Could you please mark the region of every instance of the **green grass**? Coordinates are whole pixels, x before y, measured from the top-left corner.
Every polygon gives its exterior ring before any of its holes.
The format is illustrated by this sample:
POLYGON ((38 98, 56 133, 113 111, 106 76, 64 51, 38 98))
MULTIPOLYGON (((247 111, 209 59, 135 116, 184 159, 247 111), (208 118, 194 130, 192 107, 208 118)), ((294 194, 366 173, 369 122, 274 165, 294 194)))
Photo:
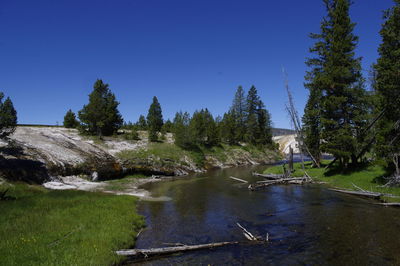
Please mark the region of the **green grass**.
MULTIPOLYGON (((326 182, 330 186, 347 189, 356 190, 355 185, 365 190, 376 192, 392 194, 400 197, 400 187, 392 187, 388 188, 380 187, 385 183, 381 181, 383 176, 388 176, 385 170, 382 166, 375 164, 368 164, 360 166, 355 169, 346 170, 338 168, 338 165, 334 165, 331 169, 326 170, 325 167, 329 161, 324 161, 321 168, 311 168, 311 162, 306 162, 305 165, 306 172, 316 181, 326 182)), ((282 174, 283 170, 282 166, 273 166, 265 170, 264 173, 282 174)), ((300 177, 304 175, 300 162, 294 164, 295 172, 291 175, 300 177)), ((393 202, 394 201, 399 202, 400 198, 394 198, 384 197, 384 200, 393 202)))
POLYGON ((120 159, 132 161, 139 160, 146 160, 150 157, 156 158, 156 162, 161 163, 162 166, 174 166, 177 164, 186 164, 182 157, 186 156, 192 160, 198 167, 204 167, 206 161, 205 156, 213 156, 221 162, 226 162, 229 157, 239 157, 246 152, 250 153, 253 159, 264 159, 267 157, 273 160, 279 160, 277 152, 272 151, 267 149, 261 150, 251 146, 233 146, 222 144, 218 146, 209 147, 203 146, 198 146, 190 150, 183 149, 174 144, 166 143, 150 143, 147 149, 135 150, 129 150, 123 151, 117 154, 120 159))
POLYGON ((123 178, 119 179, 112 180, 106 181, 107 185, 105 188, 105 190, 110 191, 122 191, 126 189, 127 188, 127 184, 135 182, 135 180, 140 178, 144 178, 148 177, 148 176, 141 174, 135 174, 133 175, 129 175, 123 178))
POLYGON ((0 201, 0 264, 5 265, 110 265, 120 262, 121 258, 114 254, 114 250, 131 247, 134 243, 136 233, 144 224, 142 217, 136 214, 136 198, 127 196, 118 196, 99 193, 75 191, 49 191, 41 187, 22 184, 4 185, 0 185, 0 192, 7 187, 11 188, 7 195, 14 199, 0 201))
POLYGON ((119 153, 117 155, 119 158, 127 160, 137 160, 135 159, 146 160, 150 157, 158 158, 158 161, 162 162, 167 165, 176 163, 181 161, 181 158, 185 155, 190 156, 190 152, 184 150, 174 144, 164 143, 150 143, 146 149, 132 150, 126 150, 119 153))

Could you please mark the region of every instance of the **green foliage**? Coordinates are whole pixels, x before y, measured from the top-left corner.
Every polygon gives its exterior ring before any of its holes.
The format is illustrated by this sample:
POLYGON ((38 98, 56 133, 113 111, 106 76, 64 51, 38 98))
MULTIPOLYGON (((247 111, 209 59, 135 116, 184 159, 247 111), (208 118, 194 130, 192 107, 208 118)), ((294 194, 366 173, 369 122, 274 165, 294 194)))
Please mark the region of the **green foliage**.
POLYGON ((376 74, 375 87, 378 98, 378 111, 385 111, 378 124, 377 150, 380 157, 386 160, 389 165, 399 165, 400 145, 400 56, 400 2, 396 0, 394 6, 386 12, 384 18, 385 20, 382 26, 380 33, 382 40, 378 50, 380 56, 374 67, 376 74))
POLYGON ((9 97, 3 102, 4 95, 1 91, 0 94, 0 139, 3 139, 14 133, 15 129, 17 125, 17 113, 10 98, 9 97))
POLYGON ((158 137, 157 133, 160 132, 163 125, 163 120, 161 106, 156 96, 155 97, 154 95, 152 104, 150 106, 147 117, 147 122, 149 133, 149 140, 153 142, 157 141, 158 137))
MULTIPOLYGON (((382 184, 386 182, 381 178, 387 175, 386 169, 380 165, 376 164, 366 164, 348 169, 344 168, 338 163, 335 164, 332 169, 325 169, 325 166, 331 162, 326 160, 322 162, 321 168, 314 168, 312 163, 310 162, 305 163, 305 171, 312 177, 314 181, 318 181, 325 182, 329 185, 338 188, 357 190, 353 185, 354 184, 363 189, 370 191, 382 193, 387 193, 400 196, 400 187, 383 187, 382 184)), ((282 165, 274 166, 264 170, 264 174, 282 174, 283 170, 282 165)), ((296 177, 303 177, 304 173, 302 169, 301 163, 295 163, 294 166, 295 171, 292 175, 296 177)), ((396 201, 400 201, 399 198, 385 198, 385 200, 396 201)))
POLYGON ((94 85, 94 89, 89 96, 89 103, 83 107, 84 108, 77 113, 81 122, 81 128, 83 131, 93 135, 97 134, 99 136, 103 135, 108 136, 116 133, 118 129, 122 126, 123 120, 118 110, 118 103, 114 94, 110 90, 108 84, 104 84, 102 80, 97 80, 94 85))
POLYGON ((76 128, 79 124, 79 123, 76 118, 75 113, 70 109, 69 109, 64 117, 64 119, 63 123, 64 127, 69 128, 76 128))
POLYGON ((220 125, 220 132, 221 140, 225 143, 232 145, 234 145, 238 143, 237 133, 236 128, 237 130, 236 123, 236 117, 232 111, 228 111, 230 112, 224 114, 223 118, 220 125))
POLYGON ((195 111, 189 124, 189 128, 192 140, 194 144, 199 145, 206 145, 211 146, 215 145, 219 143, 219 138, 216 124, 211 113, 207 109, 203 109, 199 111, 195 111))
POLYGON ((190 131, 189 126, 191 118, 190 117, 189 113, 185 112, 186 113, 178 112, 177 112, 173 121, 173 131, 175 139, 175 144, 180 147, 184 149, 189 149, 193 146, 193 142, 190 131))
POLYGON ((167 132, 169 133, 173 132, 173 123, 168 119, 164 124, 162 127, 162 132, 166 132, 165 133, 167 132))
MULTIPOLYGON (((7 194, 16 200, 0 201, 0 238, 0 250, 1 264, 8 265, 112 265, 120 263, 122 258, 117 256, 114 251, 119 249, 128 248, 134 244, 137 231, 143 226, 144 220, 135 212, 136 198, 129 196, 118 196, 100 193, 75 191, 49 191, 39 186, 32 186, 20 184, 13 184, 7 194)), ((0 190, 5 186, 1 185, 0 190)))
POLYGON ((350 0, 325 0, 328 15, 321 21, 321 34, 311 34, 312 38, 317 40, 314 46, 310 51, 316 54, 316 58, 308 59, 307 64, 311 69, 306 76, 306 86, 310 91, 310 97, 305 112, 306 116, 304 118, 307 141, 311 146, 313 153, 317 155, 320 149, 337 157, 345 166, 351 159, 353 163, 357 163, 357 156, 364 143, 364 137, 361 130, 368 123, 368 104, 361 74, 361 59, 353 56, 359 39, 353 34, 355 24, 351 22, 349 15, 350 0), (318 139, 325 140, 320 144, 318 139))
POLYGON ((130 131, 126 132, 123 136, 126 140, 140 140, 139 134, 138 134, 137 130, 136 130, 132 128, 130 131))
MULTIPOLYGON (((235 134, 233 143, 236 143, 245 141, 246 128, 247 108, 247 103, 245 95, 245 90, 240 85, 236 91, 232 105, 229 112, 231 117, 229 119, 234 119, 235 134)), ((227 133, 230 134, 229 130, 227 133)))
POLYGON ((141 114, 136 124, 136 126, 137 126, 139 130, 147 130, 148 128, 147 122, 145 117, 142 115, 141 114))
POLYGON ((264 108, 264 104, 259 97, 257 93, 257 89, 253 86, 249 90, 247 97, 247 105, 246 133, 245 138, 248 143, 254 145, 264 145, 271 144, 272 142, 271 121, 269 112, 264 108))

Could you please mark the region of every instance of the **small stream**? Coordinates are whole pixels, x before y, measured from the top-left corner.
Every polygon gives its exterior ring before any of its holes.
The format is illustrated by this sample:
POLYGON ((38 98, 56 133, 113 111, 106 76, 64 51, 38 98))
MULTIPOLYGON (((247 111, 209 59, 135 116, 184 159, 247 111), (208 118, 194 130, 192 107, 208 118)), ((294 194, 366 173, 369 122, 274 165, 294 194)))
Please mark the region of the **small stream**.
POLYGON ((187 178, 170 181, 148 184, 144 187, 157 197, 162 196, 169 197, 168 201, 143 202, 139 203, 139 213, 145 216, 147 226, 138 239, 136 247, 141 248, 163 247, 167 243, 197 244, 226 241, 242 241, 239 245, 221 247, 213 250, 201 250, 139 262, 142 265, 299 265, 387 265, 400 264, 400 209, 379 206, 373 201, 330 191, 320 185, 308 185, 304 186, 290 185, 272 186, 260 191, 249 191, 246 186, 227 177, 233 176, 253 182, 261 179, 251 176, 252 171, 262 171, 266 166, 234 168, 210 171, 204 174, 193 175, 187 178), (255 235, 264 236, 268 233, 271 241, 265 245, 253 245, 248 243, 237 226, 237 221, 255 235))

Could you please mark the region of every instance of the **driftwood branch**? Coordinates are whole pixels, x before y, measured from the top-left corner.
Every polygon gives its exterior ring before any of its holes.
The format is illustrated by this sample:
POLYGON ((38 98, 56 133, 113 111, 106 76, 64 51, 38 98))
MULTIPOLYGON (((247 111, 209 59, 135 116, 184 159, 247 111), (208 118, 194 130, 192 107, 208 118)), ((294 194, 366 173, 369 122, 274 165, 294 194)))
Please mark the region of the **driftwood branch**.
POLYGON ((367 197, 375 199, 380 199, 382 195, 383 197, 384 195, 385 194, 375 192, 363 191, 344 190, 342 190, 344 189, 329 189, 329 190, 342 193, 359 196, 367 197))
POLYGON ((302 177, 300 178, 284 178, 273 180, 259 181, 255 184, 250 184, 248 187, 249 190, 256 190, 256 189, 268 187, 268 186, 278 184, 298 184, 311 183, 311 180, 307 178, 302 177))
POLYGON ((272 180, 275 180, 283 178, 285 176, 282 174, 261 174, 254 172, 253 171, 253 176, 261 177, 272 180))
POLYGON ((248 181, 238 178, 232 176, 228 177, 231 178, 231 179, 245 183, 248 183, 248 181))
POLYGON ((258 239, 246 229, 243 226, 238 223, 237 222, 238 227, 242 229, 244 235, 248 240, 253 241, 257 241, 258 239))
POLYGON ((153 256, 170 254, 187 251, 203 249, 212 248, 228 245, 238 244, 240 242, 216 242, 218 243, 214 243, 195 245, 187 245, 171 247, 156 248, 146 249, 131 249, 115 251, 117 255, 137 257, 146 257, 153 256))

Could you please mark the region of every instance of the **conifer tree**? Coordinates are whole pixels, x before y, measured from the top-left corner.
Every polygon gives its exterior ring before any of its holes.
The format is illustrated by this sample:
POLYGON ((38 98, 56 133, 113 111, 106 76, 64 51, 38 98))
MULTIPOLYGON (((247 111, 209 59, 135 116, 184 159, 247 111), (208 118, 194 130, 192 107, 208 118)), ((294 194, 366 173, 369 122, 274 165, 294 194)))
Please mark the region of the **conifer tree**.
POLYGON ((147 122, 149 134, 149 140, 153 142, 158 140, 158 132, 160 132, 163 125, 163 121, 162 112, 161 106, 156 96, 154 96, 153 99, 152 103, 150 106, 147 117, 147 122))
POLYGON ((190 117, 189 113, 177 112, 173 121, 173 131, 175 139, 175 144, 180 147, 185 149, 189 149, 193 146, 193 142, 191 136, 189 128, 190 121, 190 117))
POLYGON ((81 126, 84 131, 90 134, 96 134, 99 136, 105 135, 105 136, 114 134, 121 127, 123 123, 123 119, 118 110, 118 103, 115 96, 111 91, 108 84, 104 84, 102 80, 98 79, 94 85, 94 89, 89 96, 89 103, 82 108, 78 113, 79 120, 81 121, 81 126))
POLYGON ((79 122, 77 121, 75 113, 70 109, 69 109, 64 117, 64 119, 63 124, 65 128, 74 128, 78 126, 79 122))
POLYGON ((137 125, 140 130, 147 130, 147 126, 146 117, 145 119, 144 115, 140 115, 139 119, 138 120, 137 125))
POLYGON ((240 85, 236 91, 232 105, 230 111, 230 115, 233 116, 235 124, 236 129, 235 134, 235 142, 243 141, 245 140, 246 128, 246 116, 247 118, 246 109, 246 101, 245 92, 242 87, 240 85))
POLYGON ((382 42, 378 50, 380 57, 375 65, 376 77, 375 87, 378 97, 378 107, 379 111, 383 111, 383 115, 378 124, 378 131, 377 146, 378 154, 394 167, 397 176, 400 176, 399 162, 400 156, 400 0, 395 0, 394 6, 385 13, 384 20, 380 34, 382 38, 382 42))
POLYGON ((248 143, 252 144, 256 144, 258 136, 257 135, 258 131, 257 110, 258 105, 260 100, 258 95, 257 94, 257 89, 253 86, 252 86, 249 91, 247 97, 247 102, 246 104, 247 108, 246 129, 246 133, 245 138, 248 143))
MULTIPOLYGON (((342 163, 346 165, 351 159, 353 163, 356 163, 359 143, 362 139, 358 134, 358 129, 362 128, 367 122, 365 103, 365 92, 363 88, 363 80, 361 74, 361 59, 354 56, 354 51, 358 42, 358 38, 353 33, 355 25, 351 20, 349 14, 350 0, 324 0, 328 14, 321 24, 321 34, 312 35, 314 38, 319 40, 312 49, 317 55, 317 57, 308 61, 308 64, 313 67, 306 86, 312 90, 322 90, 313 92, 312 97, 318 98, 322 94, 321 108, 320 109, 321 137, 324 141, 321 144, 321 149, 326 152, 333 154, 342 163)), ((311 125, 314 130, 318 131, 317 124, 314 120, 313 124, 305 125, 309 130, 311 125)), ((310 108, 317 99, 312 99, 309 103, 310 108)), ((313 116, 308 111, 306 113, 308 117, 313 116)), ((318 121, 318 116, 313 118, 318 121)), ((314 139, 313 144, 317 143, 314 139)))
POLYGON ((3 102, 4 95, 1 91, 0 94, 0 139, 4 139, 8 137, 9 135, 13 134, 16 128, 17 124, 17 113, 10 98, 9 97, 3 102))
POLYGON ((231 145, 237 144, 236 123, 235 116, 232 111, 225 113, 222 119, 220 129, 220 137, 223 142, 228 144, 231 145))

